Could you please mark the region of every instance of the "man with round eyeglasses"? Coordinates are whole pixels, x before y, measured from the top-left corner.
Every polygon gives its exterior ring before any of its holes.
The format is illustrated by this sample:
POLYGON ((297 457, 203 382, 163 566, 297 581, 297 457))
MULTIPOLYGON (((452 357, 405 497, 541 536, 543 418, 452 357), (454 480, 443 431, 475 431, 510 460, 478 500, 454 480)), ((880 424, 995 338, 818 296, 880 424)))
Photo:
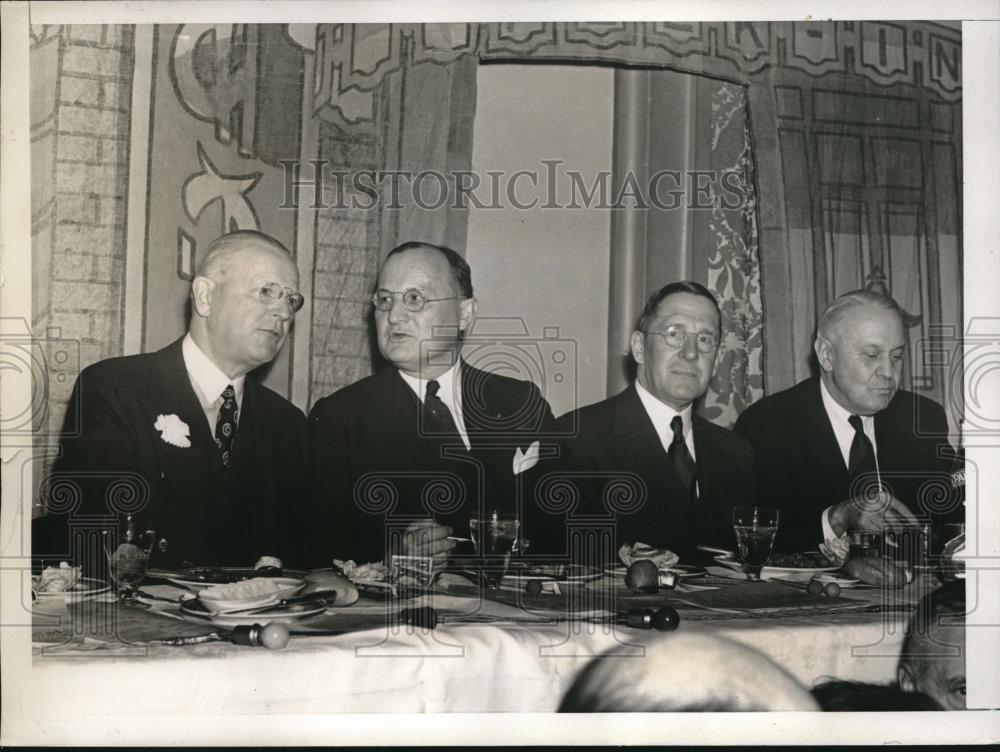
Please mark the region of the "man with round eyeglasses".
MULTIPOLYGON (((257 231, 235 231, 214 240, 201 257, 191 286, 189 330, 183 337, 157 352, 105 360, 86 368, 79 377, 68 408, 62 453, 54 472, 74 480, 82 493, 80 511, 92 514, 112 514, 104 495, 117 476, 134 486, 139 498, 149 496, 137 513, 154 519, 159 545, 152 558, 153 566, 232 564, 250 566, 263 554, 294 558, 296 549, 288 544, 296 532, 292 505, 301 498, 305 451, 305 421, 301 410, 254 379, 252 372, 271 362, 280 350, 305 299, 298 291, 298 270, 289 252, 275 239, 257 231)), ((65 530, 61 539, 40 535, 34 554, 46 555, 45 545, 66 548, 65 530)), ((59 530, 64 520, 49 520, 45 526, 59 530)))
POLYGON ((686 563, 694 560, 698 543, 732 548, 731 508, 751 501, 752 454, 747 440, 707 421, 694 412, 695 402, 706 393, 717 359, 722 316, 713 294, 699 283, 684 280, 661 287, 648 299, 629 342, 636 369, 635 383, 617 395, 559 418, 560 427, 580 426, 578 433, 565 444, 574 465, 593 476, 583 495, 586 505, 579 513, 614 517, 617 543, 642 543, 676 552, 686 563), (608 484, 615 482, 616 473, 640 478, 642 502, 628 509, 612 509, 604 502, 608 484))
POLYGON ((540 435, 555 426, 551 409, 535 384, 480 370, 461 359, 462 345, 478 311, 468 263, 451 248, 411 241, 390 250, 382 264, 371 300, 378 349, 389 366, 316 402, 309 416, 309 481, 315 542, 311 547, 316 565, 328 564, 331 558, 379 561, 393 552, 428 560, 437 571, 443 568, 456 543, 451 537, 468 537, 470 517, 483 511, 516 512, 520 500, 526 498, 520 475, 530 463, 517 460, 538 451, 540 435))

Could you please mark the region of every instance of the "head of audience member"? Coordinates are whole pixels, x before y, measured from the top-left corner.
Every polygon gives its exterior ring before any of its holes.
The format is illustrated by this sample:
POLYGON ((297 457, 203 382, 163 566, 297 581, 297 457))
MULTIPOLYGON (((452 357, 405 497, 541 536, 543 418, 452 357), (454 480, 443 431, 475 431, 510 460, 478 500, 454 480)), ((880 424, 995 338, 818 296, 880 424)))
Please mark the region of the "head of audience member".
POLYGON ((679 412, 706 393, 713 373, 721 334, 721 313, 717 301, 710 291, 697 282, 683 281, 667 284, 649 297, 630 340, 631 351, 637 366, 636 379, 650 394, 679 412))
POLYGON ((786 671, 760 652, 740 644, 706 634, 658 633, 655 637, 641 642, 645 654, 634 655, 635 646, 618 646, 591 661, 578 675, 562 700, 559 712, 660 712, 818 710, 818 706, 806 689, 786 671))
POLYGON ((275 239, 261 232, 242 230, 225 234, 210 244, 196 271, 191 290, 192 312, 189 330, 196 344, 227 376, 234 379, 274 359, 285 340, 295 315, 305 301, 298 291, 299 278, 297 268, 288 250, 275 239))
POLYGON ((377 288, 373 296, 378 344, 382 355, 400 371, 418 378, 433 379, 448 370, 458 359, 464 334, 474 321, 479 305, 474 297, 469 265, 458 253, 447 247, 418 242, 407 242, 391 250, 379 270, 377 288))
POLYGON ((853 414, 864 416, 874 415, 887 407, 899 387, 906 343, 904 325, 900 310, 894 299, 873 291, 859 290, 844 294, 830 304, 820 318, 814 347, 821 371, 821 377, 829 393, 839 405, 853 414))
POLYGON ((966 709, 966 687, 965 584, 961 579, 929 593, 922 598, 908 625, 897 670, 898 683, 903 690, 921 692, 934 699, 945 709, 966 709))
POLYGON ((823 711, 869 712, 932 711, 943 709, 936 701, 921 692, 904 691, 894 684, 887 685, 838 680, 832 680, 817 685, 812 689, 811 693, 823 711))

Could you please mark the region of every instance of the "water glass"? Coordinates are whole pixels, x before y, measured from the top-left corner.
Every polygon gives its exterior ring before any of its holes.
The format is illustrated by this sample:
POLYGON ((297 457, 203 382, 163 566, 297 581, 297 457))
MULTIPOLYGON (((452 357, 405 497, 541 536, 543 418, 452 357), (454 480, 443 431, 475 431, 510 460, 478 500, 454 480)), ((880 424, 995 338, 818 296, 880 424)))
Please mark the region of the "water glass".
POLYGON ((772 508, 746 507, 733 508, 732 520, 737 540, 739 556, 744 568, 748 581, 760 581, 762 569, 770 557, 779 521, 779 510, 772 508))

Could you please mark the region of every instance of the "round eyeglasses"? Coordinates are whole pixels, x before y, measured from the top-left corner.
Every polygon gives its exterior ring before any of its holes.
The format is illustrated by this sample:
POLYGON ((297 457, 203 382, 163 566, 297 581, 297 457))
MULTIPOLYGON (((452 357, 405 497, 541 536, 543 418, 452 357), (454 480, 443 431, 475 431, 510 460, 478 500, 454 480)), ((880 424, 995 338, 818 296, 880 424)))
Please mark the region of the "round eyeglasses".
POLYGON ((287 301, 292 313, 296 313, 303 307, 305 300, 304 296, 300 293, 294 292, 291 288, 283 287, 277 283, 269 283, 254 290, 253 293, 263 304, 270 305, 283 299, 287 301))
MULTIPOLYGON (((689 332, 682 325, 672 324, 662 331, 647 330, 647 334, 655 334, 663 337, 667 345, 672 348, 679 349, 684 347, 689 336, 689 332)), ((695 334, 696 347, 699 352, 707 354, 713 352, 718 346, 718 340, 716 335, 706 332, 700 332, 695 334)))
POLYGON ((376 290, 372 297, 372 303, 378 311, 388 311, 392 308, 396 294, 401 296, 403 306, 409 311, 414 313, 422 311, 427 303, 458 299, 458 296, 438 298, 426 298, 418 289, 410 288, 403 292, 380 289, 376 290))

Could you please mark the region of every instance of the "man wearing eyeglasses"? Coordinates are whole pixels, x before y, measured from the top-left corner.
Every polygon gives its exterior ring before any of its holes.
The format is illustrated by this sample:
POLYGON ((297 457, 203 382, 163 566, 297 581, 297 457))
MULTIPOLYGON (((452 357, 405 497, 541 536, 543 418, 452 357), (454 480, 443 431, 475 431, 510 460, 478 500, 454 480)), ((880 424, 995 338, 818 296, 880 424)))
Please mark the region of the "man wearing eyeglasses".
MULTIPOLYGON (((67 412, 66 436, 54 475, 79 482, 83 502, 78 512, 103 515, 116 513, 105 497, 117 479, 135 488, 136 514, 153 518, 159 546, 151 558, 154 567, 184 564, 252 566, 260 555, 295 556, 286 544, 293 532, 292 506, 301 498, 300 485, 304 475, 305 423, 302 411, 255 380, 250 372, 273 361, 304 301, 298 290, 298 270, 289 252, 273 238, 252 230, 227 233, 209 245, 200 261, 190 292, 191 315, 187 334, 158 352, 105 360, 86 368, 79 376, 67 412)), ((52 554, 36 545, 35 555, 52 554)))
POLYGON ((537 457, 539 434, 554 423, 550 408, 535 384, 475 369, 460 357, 464 336, 476 318, 477 308, 468 264, 454 249, 411 241, 391 250, 381 266, 372 300, 379 350, 390 366, 317 402, 309 414, 309 471, 316 535, 313 549, 317 564, 328 564, 332 558, 380 562, 390 551, 428 559, 439 570, 457 543, 448 536, 468 538, 470 516, 481 511, 515 512, 520 497, 519 476, 537 457))
POLYGON ((752 501, 752 452, 745 438, 711 423, 694 413, 694 403, 706 393, 716 362, 721 325, 720 309, 712 293, 696 282, 684 281, 666 285, 650 296, 629 341, 636 368, 635 382, 621 393, 560 418, 561 427, 579 426, 579 433, 566 443, 575 466, 594 475, 583 495, 586 506, 577 513, 614 518, 618 543, 643 543, 672 551, 690 563, 698 543, 732 548, 731 508, 752 501), (633 503, 617 509, 606 497, 618 474, 642 481, 633 503))

